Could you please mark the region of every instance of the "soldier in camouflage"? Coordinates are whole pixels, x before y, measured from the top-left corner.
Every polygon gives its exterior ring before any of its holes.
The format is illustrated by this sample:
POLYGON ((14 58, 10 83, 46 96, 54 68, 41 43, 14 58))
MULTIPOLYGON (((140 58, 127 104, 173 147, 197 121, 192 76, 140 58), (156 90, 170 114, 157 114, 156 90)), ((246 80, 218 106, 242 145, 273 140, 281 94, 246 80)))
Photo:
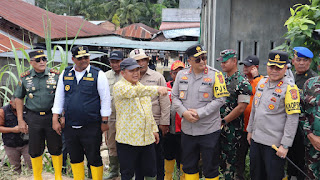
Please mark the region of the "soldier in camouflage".
MULTIPOLYGON (((295 69, 296 70, 292 73, 294 74, 295 83, 298 87, 300 91, 300 95, 301 94, 303 87, 304 84, 308 79, 317 75, 315 72, 310 69, 310 65, 312 61, 313 55, 313 54, 308 48, 304 47, 294 47, 293 50, 294 56, 292 60, 292 64, 294 65, 295 69)), ((304 138, 304 133, 303 129, 304 123, 304 113, 300 113, 299 119, 299 123, 297 131, 292 147, 289 149, 288 156, 300 169, 304 170, 305 162, 304 158, 305 160, 304 153, 305 155, 304 138), (299 156, 296 155, 299 154, 299 156)), ((287 174, 288 174, 288 178, 289 180, 295 176, 296 176, 296 179, 300 180, 304 180, 304 175, 300 172, 290 163, 288 163, 287 174)))
POLYGON ((220 56, 217 60, 221 62, 222 70, 226 73, 225 77, 227 89, 230 93, 230 95, 227 99, 225 104, 220 108, 221 117, 223 118, 222 121, 223 128, 222 128, 220 140, 221 148, 221 168, 223 172, 225 179, 228 180, 239 179, 236 174, 244 174, 236 172, 238 168, 236 167, 240 165, 240 161, 238 157, 241 137, 244 135, 244 118, 243 113, 250 101, 250 96, 252 93, 252 88, 247 78, 240 74, 237 67, 237 63, 236 50, 228 49, 220 52, 220 56))
POLYGON ((305 138, 306 147, 305 148, 305 155, 307 175, 312 179, 320 179, 320 111, 319 107, 320 97, 320 88, 319 90, 320 82, 320 76, 316 76, 318 77, 313 77, 306 81, 303 88, 303 92, 302 101, 305 112, 306 120, 305 118, 304 130, 306 134, 307 138, 305 138))

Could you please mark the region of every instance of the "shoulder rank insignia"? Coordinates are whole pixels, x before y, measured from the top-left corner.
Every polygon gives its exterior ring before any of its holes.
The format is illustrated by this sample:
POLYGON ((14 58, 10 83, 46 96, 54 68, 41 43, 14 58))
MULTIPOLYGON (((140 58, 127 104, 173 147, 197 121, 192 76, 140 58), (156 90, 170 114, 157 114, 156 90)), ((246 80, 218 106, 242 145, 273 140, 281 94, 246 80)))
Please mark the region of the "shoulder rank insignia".
POLYGON ((22 78, 26 76, 30 75, 30 71, 27 71, 25 72, 20 75, 21 77, 22 78))
POLYGON ((51 74, 52 73, 56 73, 55 74, 59 75, 60 73, 58 70, 54 69, 50 69, 51 74))

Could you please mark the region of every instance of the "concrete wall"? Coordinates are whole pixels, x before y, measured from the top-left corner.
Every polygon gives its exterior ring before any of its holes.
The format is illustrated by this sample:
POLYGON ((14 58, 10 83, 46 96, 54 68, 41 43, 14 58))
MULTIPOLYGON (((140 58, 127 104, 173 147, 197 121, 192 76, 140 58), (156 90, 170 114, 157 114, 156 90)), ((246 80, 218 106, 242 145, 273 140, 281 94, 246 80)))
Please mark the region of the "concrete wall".
POLYGON ((270 0, 268 1, 262 0, 203 0, 202 18, 203 28, 208 29, 206 30, 202 29, 202 41, 204 45, 209 47, 209 64, 219 69, 220 69, 220 65, 214 61, 219 55, 219 51, 230 48, 237 50, 240 54, 239 61, 250 55, 255 53, 260 59, 260 70, 264 75, 266 71, 265 65, 267 60, 268 54, 273 45, 275 47, 283 43, 284 41, 283 35, 287 30, 283 23, 290 17, 290 13, 289 8, 298 3, 306 4, 310 2, 307 0, 270 0), (204 18, 215 18, 211 23, 204 18), (211 41, 207 41, 204 39, 212 39, 211 41))
POLYGON ((201 6, 202 0, 180 0, 179 3, 179 8, 182 9, 190 9, 188 8, 194 9, 201 8, 201 6))

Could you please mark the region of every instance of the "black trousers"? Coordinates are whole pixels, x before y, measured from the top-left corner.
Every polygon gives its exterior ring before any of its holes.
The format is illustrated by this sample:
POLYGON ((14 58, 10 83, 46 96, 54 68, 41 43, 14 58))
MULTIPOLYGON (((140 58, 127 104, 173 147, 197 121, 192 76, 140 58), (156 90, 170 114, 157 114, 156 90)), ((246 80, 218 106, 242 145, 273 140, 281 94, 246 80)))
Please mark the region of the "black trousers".
POLYGON ((25 119, 28 125, 29 133, 29 153, 32 158, 35 158, 42 155, 44 151, 45 145, 45 141, 47 141, 47 146, 48 150, 51 155, 60 155, 62 151, 62 143, 61 136, 56 133, 52 128, 52 113, 47 113, 44 115, 40 115, 39 112, 35 112, 28 110, 26 114, 25 119))
POLYGON ((182 157, 183 171, 188 174, 194 174, 199 172, 198 165, 200 158, 200 152, 202 157, 203 165, 203 175, 207 178, 214 178, 219 176, 220 154, 220 144, 219 139, 221 130, 205 135, 195 136, 187 135, 182 132, 181 137, 182 157))
POLYGON ((284 171, 285 159, 282 159, 276 155, 276 151, 269 146, 254 142, 255 141, 251 140, 250 153, 250 172, 251 180, 281 180, 284 176, 284 171))
POLYGON ((237 171, 236 175, 238 180, 244 180, 244 173, 246 165, 245 163, 247 152, 248 154, 249 144, 247 140, 247 132, 243 132, 243 134, 239 142, 240 142, 240 146, 237 153, 238 155, 238 157, 236 165, 237 171))
POLYGON ((177 167, 180 167, 181 159, 181 150, 182 152, 181 145, 181 133, 174 134, 168 133, 163 137, 163 142, 164 158, 167 160, 171 160, 175 159, 177 164, 177 167))
POLYGON ((89 164, 96 167, 102 166, 102 159, 100 153, 100 147, 102 140, 101 123, 99 122, 95 122, 86 125, 80 128, 73 128, 70 126, 66 126, 64 129, 64 133, 65 137, 66 147, 70 156, 71 162, 72 163, 78 163, 83 162, 84 158, 84 155, 86 155, 89 164))
POLYGON ((143 178, 144 180, 144 176, 151 177, 155 177, 157 172, 156 165, 156 159, 155 144, 153 144, 145 146, 132 146, 127 144, 117 143, 117 151, 120 165, 121 179, 124 180, 131 180, 134 175, 136 167, 139 167, 140 173, 143 174, 143 178))
MULTIPOLYGON (((305 165, 305 152, 304 137, 304 133, 302 127, 301 128, 299 123, 298 129, 292 146, 292 147, 289 148, 288 154, 288 158, 294 162, 298 167, 304 171, 305 165)), ((304 179, 304 175, 298 170, 290 163, 288 162, 287 172, 288 176, 297 176, 297 178, 298 180, 302 180, 304 179)))
MULTIPOLYGON (((163 180, 165 175, 164 170, 164 162, 163 145, 163 138, 161 130, 159 130, 159 135, 160 139, 159 143, 154 146, 155 147, 156 157, 157 180, 163 180)), ((144 175, 139 166, 136 166, 135 169, 135 180, 143 180, 145 175, 144 175)))

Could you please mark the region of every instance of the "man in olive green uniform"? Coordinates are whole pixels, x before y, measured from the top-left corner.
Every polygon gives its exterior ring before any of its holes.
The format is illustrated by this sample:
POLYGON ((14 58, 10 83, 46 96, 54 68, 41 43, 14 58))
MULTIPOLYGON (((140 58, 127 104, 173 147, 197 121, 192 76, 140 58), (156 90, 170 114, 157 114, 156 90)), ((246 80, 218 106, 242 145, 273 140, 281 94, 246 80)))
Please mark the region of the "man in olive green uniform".
POLYGON ((320 93, 319 87, 320 81, 320 76, 319 76, 308 79, 304 85, 303 91, 302 102, 305 112, 306 117, 304 127, 305 132, 307 136, 305 140, 306 144, 307 144, 305 148, 306 154, 305 153, 306 163, 307 175, 312 179, 320 179, 320 109, 319 111, 320 93))
POLYGON ((119 81, 122 77, 120 73, 121 69, 120 68, 120 64, 123 60, 123 53, 120 51, 112 51, 110 54, 110 65, 112 69, 108 71, 105 73, 108 80, 110 92, 111 101, 112 113, 110 116, 108 121, 109 129, 107 130, 106 141, 108 147, 109 159, 109 172, 108 176, 103 179, 111 179, 119 176, 119 162, 117 153, 115 137, 116 133, 116 112, 115 105, 113 99, 113 87, 115 83, 119 81))
POLYGON ((41 171, 42 173, 42 156, 45 146, 45 140, 47 141, 47 145, 49 152, 52 156, 52 160, 55 171, 55 180, 62 180, 61 172, 62 166, 62 153, 61 155, 62 144, 61 137, 52 128, 52 114, 51 109, 53 105, 54 98, 57 81, 59 76, 59 72, 55 70, 47 68, 46 65, 47 60, 43 50, 29 52, 30 64, 34 69, 21 74, 21 78, 15 91, 17 115, 19 128, 21 132, 26 134, 29 133, 29 152, 32 164, 34 177, 35 180, 42 180, 41 171), (25 95, 26 97, 26 112, 25 119, 23 119, 23 108, 25 95))
MULTIPOLYGON (((312 61, 313 55, 313 54, 308 48, 304 47, 294 47, 293 51, 294 55, 292 62, 295 68, 294 75, 295 83, 298 87, 300 90, 300 94, 301 92, 304 84, 308 79, 317 75, 315 72, 310 69, 310 65, 312 61)), ((289 149, 288 156, 299 168, 303 170, 305 165, 305 160, 304 153, 305 155, 304 138, 304 133, 303 129, 304 119, 304 115, 305 114, 301 113, 299 119, 300 120, 293 144, 291 148, 289 149), (299 154, 299 156, 296 155, 299 154)), ((295 177, 299 180, 303 180, 304 179, 304 175, 299 171, 290 163, 288 163, 287 173, 288 175, 288 179, 290 180, 292 176, 297 176, 295 177)))
POLYGON ((227 89, 230 94, 230 96, 226 98, 226 102, 220 109, 222 119, 223 127, 221 133, 220 141, 221 145, 221 168, 223 171, 224 176, 226 180, 243 179, 243 171, 245 170, 237 167, 241 164, 239 156, 240 143, 245 134, 243 131, 244 127, 244 117, 243 113, 250 101, 250 97, 252 93, 252 88, 247 78, 241 75, 237 67, 238 61, 236 55, 236 51, 232 49, 227 49, 220 52, 220 58, 216 60, 221 62, 222 70, 226 73, 225 77, 227 89))

